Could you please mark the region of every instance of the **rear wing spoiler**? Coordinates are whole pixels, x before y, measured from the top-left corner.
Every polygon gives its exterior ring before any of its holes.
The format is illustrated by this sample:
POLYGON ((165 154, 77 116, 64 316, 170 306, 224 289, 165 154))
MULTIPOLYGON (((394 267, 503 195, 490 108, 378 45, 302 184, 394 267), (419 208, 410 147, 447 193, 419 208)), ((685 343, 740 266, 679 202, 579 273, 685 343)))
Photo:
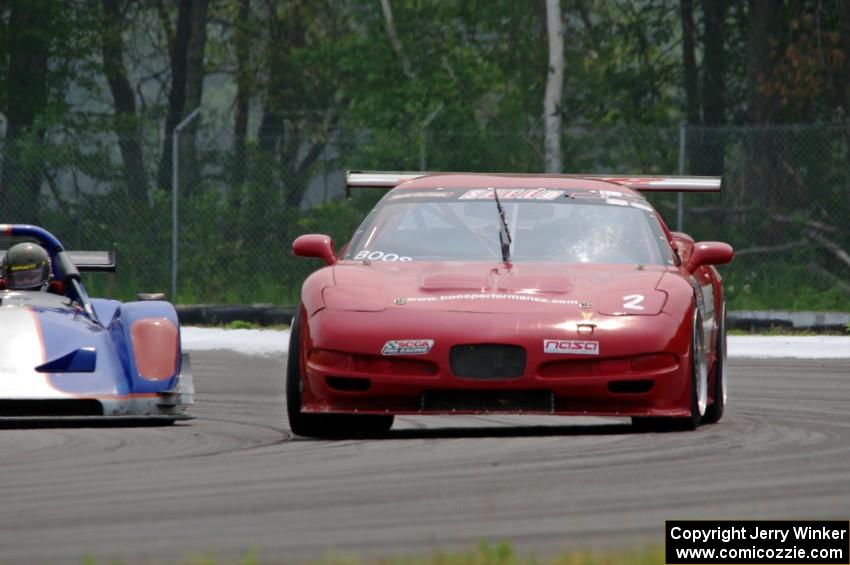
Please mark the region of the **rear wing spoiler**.
POLYGON ((75 264, 80 272, 101 272, 114 273, 116 270, 116 251, 67 251, 66 253, 74 264, 75 264))
POLYGON ((455 174, 528 177, 594 180, 613 184, 643 192, 720 192, 723 177, 685 176, 654 176, 578 174, 559 175, 541 174, 472 173, 419 172, 409 171, 348 171, 346 177, 346 194, 350 197, 352 188, 379 188, 390 189, 402 183, 419 177, 455 174))
MULTIPOLYGON (((66 251, 64 252, 80 272, 99 272, 114 273, 116 270, 116 255, 115 251, 66 251)), ((4 258, 7 250, 0 250, 0 263, 4 258)))

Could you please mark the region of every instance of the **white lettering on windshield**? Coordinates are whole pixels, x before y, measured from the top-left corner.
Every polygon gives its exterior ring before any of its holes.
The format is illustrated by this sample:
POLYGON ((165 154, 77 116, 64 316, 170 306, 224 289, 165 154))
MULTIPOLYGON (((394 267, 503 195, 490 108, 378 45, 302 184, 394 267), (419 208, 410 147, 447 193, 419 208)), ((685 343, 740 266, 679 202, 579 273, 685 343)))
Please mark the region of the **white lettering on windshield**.
POLYGON ((359 252, 355 255, 354 260, 361 261, 367 260, 372 261, 397 262, 397 261, 404 262, 412 261, 412 258, 407 256, 401 256, 395 253, 387 253, 380 251, 374 251, 364 250, 359 252))
MULTIPOLYGON (((554 200, 563 195, 565 191, 559 190, 552 190, 541 188, 535 189, 498 189, 498 195, 500 199, 511 200, 554 200)), ((475 189, 469 190, 459 197, 459 200, 494 200, 494 189, 490 188, 484 189, 475 189)))
POLYGON ((410 297, 406 297, 398 300, 402 300, 406 303, 429 303, 451 301, 501 300, 561 305, 571 305, 580 306, 581 301, 566 299, 549 298, 527 294, 497 293, 464 293, 460 294, 430 296, 410 297))

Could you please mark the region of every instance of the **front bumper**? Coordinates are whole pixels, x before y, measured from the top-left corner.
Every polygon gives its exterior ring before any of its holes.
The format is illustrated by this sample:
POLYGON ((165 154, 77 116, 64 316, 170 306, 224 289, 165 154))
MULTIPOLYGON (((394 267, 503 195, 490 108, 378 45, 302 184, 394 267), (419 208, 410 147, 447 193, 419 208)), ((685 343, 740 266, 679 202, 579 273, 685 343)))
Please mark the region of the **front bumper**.
POLYGON ((148 420, 171 421, 192 419, 192 416, 186 413, 187 408, 194 404, 194 386, 189 357, 185 353, 182 362, 181 372, 173 389, 157 393, 152 393, 121 395, 90 395, 51 397, 23 397, 0 399, 0 420, 5 421, 58 420, 110 420, 133 421, 148 420))
POLYGON ((593 334, 576 336, 575 322, 562 315, 537 315, 524 321, 523 316, 458 312, 428 312, 411 319, 411 313, 389 310, 379 313, 321 311, 312 317, 302 332, 301 366, 303 378, 302 411, 310 413, 414 414, 472 414, 491 413, 632 416, 685 416, 690 413, 689 328, 664 314, 651 317, 598 317, 593 334), (519 377, 495 379, 461 378, 453 373, 449 355, 452 346, 469 343, 517 345, 526 349, 525 369, 519 377), (599 355, 553 354, 544 352, 543 341, 552 338, 593 340, 599 342, 599 355), (402 339, 433 340, 433 348, 425 355, 381 356, 385 342, 402 339))

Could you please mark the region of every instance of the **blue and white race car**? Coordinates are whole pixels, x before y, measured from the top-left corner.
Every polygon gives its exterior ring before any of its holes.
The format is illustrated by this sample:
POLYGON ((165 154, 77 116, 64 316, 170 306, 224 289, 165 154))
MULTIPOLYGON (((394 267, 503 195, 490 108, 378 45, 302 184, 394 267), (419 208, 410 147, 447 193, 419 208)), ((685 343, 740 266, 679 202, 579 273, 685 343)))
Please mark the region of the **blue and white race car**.
MULTIPOLYGON (((173 305, 160 299, 123 303, 116 300, 89 298, 82 284, 80 271, 115 271, 114 252, 66 252, 58 239, 46 230, 32 225, 0 224, 0 240, 4 243, 28 242, 41 247, 48 253, 50 270, 47 282, 38 289, 24 289, 0 278, 0 419, 65 418, 153 419, 168 422, 191 418, 184 410, 193 403, 194 390, 188 354, 182 354, 178 318, 173 305)), ((7 250, 0 250, 0 265, 4 265, 7 250)))

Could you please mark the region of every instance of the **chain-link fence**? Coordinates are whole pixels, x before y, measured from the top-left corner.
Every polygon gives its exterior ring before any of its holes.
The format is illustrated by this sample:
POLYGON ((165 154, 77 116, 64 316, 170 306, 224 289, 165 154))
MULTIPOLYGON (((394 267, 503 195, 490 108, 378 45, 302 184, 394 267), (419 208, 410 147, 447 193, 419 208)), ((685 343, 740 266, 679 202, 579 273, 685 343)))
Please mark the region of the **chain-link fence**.
POLYGON ((724 191, 719 198, 708 195, 688 196, 685 201, 684 228, 698 239, 722 239, 734 244, 737 254, 735 262, 723 270, 732 307, 752 309, 821 309, 850 310, 850 236, 850 132, 847 128, 819 126, 750 128, 690 128, 686 136, 689 171, 698 174, 724 174, 724 191))
MULTIPOLYGON (((538 172, 542 161, 542 141, 536 127, 466 133, 430 131, 315 131, 302 127, 263 134, 234 150, 230 132, 202 128, 193 144, 181 139, 179 178, 179 257, 178 302, 254 303, 294 304, 303 279, 317 263, 292 257, 290 245, 295 236, 308 232, 330 233, 340 246, 381 194, 366 190, 351 200, 344 199, 344 169, 434 170, 538 172)), ((728 241, 738 250, 734 264, 722 268, 732 309, 850 309, 850 130, 840 126, 809 125, 772 127, 570 128, 563 133, 564 168, 567 172, 725 175, 722 194, 685 194, 681 211, 675 194, 651 197, 672 230, 680 228, 697 238, 728 241)), ((80 140, 67 136, 23 140, 3 146, 0 185, 0 222, 40 224, 56 234, 69 249, 117 249, 119 266, 113 294, 124 300, 141 291, 172 291, 172 203, 170 157, 163 157, 161 138, 130 144, 105 136, 80 140)), ((94 278, 87 281, 94 294, 106 292, 107 281, 94 278)))

